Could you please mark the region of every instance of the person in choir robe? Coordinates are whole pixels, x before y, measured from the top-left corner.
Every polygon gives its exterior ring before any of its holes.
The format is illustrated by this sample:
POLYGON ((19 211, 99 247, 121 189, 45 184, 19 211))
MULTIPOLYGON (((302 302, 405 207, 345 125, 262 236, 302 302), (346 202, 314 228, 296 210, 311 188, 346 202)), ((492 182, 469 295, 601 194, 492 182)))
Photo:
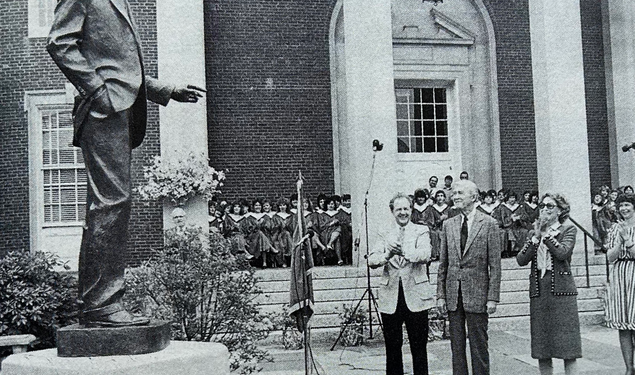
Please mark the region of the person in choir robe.
POLYGON ((229 213, 225 215, 223 226, 223 236, 228 239, 231 245, 231 251, 233 255, 241 254, 245 254, 245 256, 249 261, 255 257, 247 251, 248 249, 244 234, 242 230, 241 224, 243 220, 243 216, 241 213, 241 203, 237 201, 227 205, 230 209, 229 213))
POLYGON ((265 198, 266 199, 262 199, 262 212, 265 214, 262 218, 262 231, 268 239, 272 246, 278 253, 267 254, 270 261, 269 265, 273 267, 282 267, 285 265, 283 252, 276 246, 276 240, 278 236, 278 232, 279 228, 275 220, 275 213, 272 209, 272 205, 270 200, 265 198))
POLYGON ((298 202, 298 198, 297 193, 292 193, 289 199, 290 204, 289 211, 292 215, 293 215, 297 214, 298 202))
POLYGON ((607 203, 609 194, 611 190, 609 186, 607 185, 603 185, 598 189, 603 198, 603 205, 605 205, 607 203))
MULTIPOLYGON (((603 238, 600 234, 600 229, 599 216, 601 211, 603 207, 603 198, 599 191, 593 195, 592 202, 591 210, 592 214, 592 220, 593 236, 603 242, 603 238)), ((602 253, 602 244, 594 243, 594 248, 596 256, 597 255, 602 253)))
POLYGON ((278 201, 278 210, 273 217, 275 231, 274 246, 280 251, 279 256, 281 256, 283 260, 282 267, 287 267, 290 265, 291 255, 294 248, 294 245, 292 237, 293 233, 293 217, 289 211, 289 201, 281 197, 278 201))
POLYGON ((483 193, 483 202, 476 208, 480 211, 484 213, 489 216, 492 216, 494 211, 498 206, 496 202, 496 190, 490 190, 483 193))
POLYGON ((523 245, 526 235, 527 230, 523 226, 521 220, 521 215, 520 206, 517 201, 517 196, 515 192, 511 191, 508 193, 507 200, 501 206, 500 212, 502 227, 506 233, 507 241, 503 243, 503 257, 510 257, 515 256, 523 245))
POLYGON ((210 233, 221 233, 222 220, 218 217, 217 212, 217 202, 209 200, 208 205, 208 219, 209 229, 210 233))
POLYGON ((338 267, 344 265, 344 262, 342 258, 341 245, 340 236, 341 238, 341 224, 338 217, 339 212, 336 208, 337 206, 334 197, 327 198, 326 205, 327 210, 319 214, 319 220, 320 234, 322 243, 326 245, 326 251, 325 255, 327 261, 333 258, 333 254, 335 256, 338 267))
POLYGON ((440 234, 443 228, 443 223, 448 217, 448 212, 450 211, 450 207, 446 202, 446 196, 444 190, 438 190, 435 195, 435 203, 427 208, 425 211, 423 223, 429 228, 430 232, 432 255, 431 259, 435 260, 438 259, 439 253, 439 246, 440 234))
POLYGON ((431 197, 433 201, 432 204, 434 204, 434 199, 436 192, 438 189, 437 185, 438 183, 438 177, 434 175, 429 178, 429 185, 428 189, 430 196, 431 197))
POLYGON ((528 231, 532 230, 534 222, 538 219, 539 215, 539 210, 538 205, 539 199, 539 195, 538 191, 530 191, 527 199, 522 205, 521 221, 524 228, 528 231))
POLYGON ((444 179, 444 185, 443 190, 445 193, 446 199, 446 203, 451 206, 452 206, 452 200, 451 200, 453 192, 452 184, 453 182, 453 177, 450 175, 446 175, 444 179))
POLYGON ((252 210, 245 215, 241 225, 245 234, 250 253, 255 257, 254 262, 261 264, 262 268, 265 268, 274 266, 274 259, 273 259, 278 252, 273 246, 271 242, 265 233, 265 217, 269 218, 262 211, 262 199, 257 199, 253 201, 252 210))
POLYGON ((338 208, 338 212, 337 217, 340 223, 341 231, 340 240, 342 255, 345 264, 349 265, 352 264, 352 248, 353 244, 352 231, 351 206, 351 198, 350 194, 344 194, 342 197, 342 204, 338 208))
MULTIPOLYGON (((304 216, 306 231, 312 233, 311 242, 312 251, 315 265, 325 265, 325 257, 326 247, 321 240, 319 224, 319 216, 313 209, 310 199, 307 197, 302 199, 302 203, 304 211, 304 216)), ((294 232, 298 224, 296 215, 293 216, 294 223, 294 232)))
POLYGON ((429 205, 429 192, 425 189, 416 189, 414 193, 414 200, 412 213, 411 217, 411 221, 416 224, 424 225, 424 213, 429 205))
POLYGON ((321 193, 317 196, 316 203, 316 205, 314 209, 314 213, 320 214, 326 211, 326 205, 328 197, 325 194, 321 193))

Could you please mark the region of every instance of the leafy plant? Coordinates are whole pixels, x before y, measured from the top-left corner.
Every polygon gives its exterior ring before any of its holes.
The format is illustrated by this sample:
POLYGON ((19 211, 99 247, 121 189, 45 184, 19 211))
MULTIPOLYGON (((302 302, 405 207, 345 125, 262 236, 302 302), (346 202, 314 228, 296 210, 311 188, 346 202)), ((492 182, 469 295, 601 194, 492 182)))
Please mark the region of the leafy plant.
POLYGON ((208 201, 218 192, 217 188, 222 186, 225 175, 223 171, 217 171, 208 164, 209 160, 202 155, 190 153, 187 157, 175 160, 165 160, 158 156, 154 157, 151 165, 144 167, 145 184, 136 188, 142 198, 146 200, 161 200, 168 199, 175 204, 183 204, 190 198, 197 195, 204 196, 208 201))
POLYGON ((368 312, 362 307, 360 305, 356 311, 352 305, 343 304, 343 310, 337 314, 341 322, 341 337, 340 341, 343 346, 358 346, 363 344, 364 331, 365 325, 368 321, 368 312))
POLYGON ((287 304, 283 304, 280 312, 276 314, 272 314, 271 319, 275 328, 276 329, 281 330, 281 343, 286 350, 297 350, 303 348, 303 334, 297 330, 296 323, 296 319, 295 319, 289 315, 289 308, 287 304))
POLYGON ((229 241, 214 233, 210 234, 208 241, 202 241, 202 228, 189 226, 178 230, 173 229, 165 232, 165 246, 156 252, 155 256, 140 267, 128 273, 126 278, 129 291, 126 295, 128 308, 138 309, 155 318, 172 321, 173 338, 177 340, 219 342, 227 346, 231 353, 231 369, 244 374, 257 371, 259 360, 271 359, 268 353, 257 347, 256 342, 267 337, 273 325, 269 318, 261 313, 253 299, 262 292, 257 287, 254 272, 243 255, 231 255, 229 241))
POLYGON ((61 268, 69 269, 67 265, 61 262, 58 257, 50 253, 8 252, 4 257, 0 258, 0 335, 32 334, 37 336, 36 349, 55 347, 55 332, 57 328, 74 323, 76 318, 77 304, 77 286, 75 277, 56 271, 61 268))

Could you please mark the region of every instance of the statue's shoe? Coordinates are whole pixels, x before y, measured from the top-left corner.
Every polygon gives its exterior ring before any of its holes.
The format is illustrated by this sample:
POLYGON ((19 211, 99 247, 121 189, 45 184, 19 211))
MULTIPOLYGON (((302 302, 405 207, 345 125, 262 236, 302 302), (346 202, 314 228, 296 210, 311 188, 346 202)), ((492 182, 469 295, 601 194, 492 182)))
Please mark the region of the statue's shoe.
POLYGON ((149 318, 140 316, 135 316, 124 310, 120 310, 110 314, 94 317, 80 319, 80 324, 81 324, 87 327, 117 327, 140 326, 149 324, 150 320, 149 318))

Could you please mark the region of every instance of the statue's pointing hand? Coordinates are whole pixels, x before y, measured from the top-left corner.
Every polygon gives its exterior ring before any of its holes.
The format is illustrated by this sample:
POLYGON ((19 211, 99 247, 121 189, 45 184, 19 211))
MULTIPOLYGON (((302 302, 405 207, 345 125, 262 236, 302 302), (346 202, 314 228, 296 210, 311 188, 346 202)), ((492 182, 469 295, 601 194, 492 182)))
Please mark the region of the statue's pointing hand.
POLYGON ((206 90, 196 86, 192 85, 188 85, 185 87, 176 87, 171 95, 171 99, 175 100, 179 102, 185 102, 196 103, 203 95, 200 93, 206 93, 206 90))

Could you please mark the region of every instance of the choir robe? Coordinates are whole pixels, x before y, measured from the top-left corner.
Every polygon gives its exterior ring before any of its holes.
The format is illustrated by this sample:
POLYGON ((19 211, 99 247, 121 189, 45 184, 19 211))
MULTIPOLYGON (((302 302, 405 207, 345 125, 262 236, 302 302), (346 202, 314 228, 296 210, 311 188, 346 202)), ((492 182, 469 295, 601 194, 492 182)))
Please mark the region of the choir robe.
POLYGON ((231 252, 234 254, 245 253, 247 250, 247 246, 246 241, 241 225, 244 218, 242 215, 226 214, 223 221, 223 236, 229 240, 231 245, 231 252))
MULTIPOLYGON (((266 223, 264 218, 266 213, 255 213, 251 212, 246 214, 241 224, 241 227, 247 241, 249 252, 256 259, 260 258, 264 252, 277 252, 272 246, 271 242, 265 233, 266 228, 265 227, 266 223)), ((266 260, 263 256, 263 266, 266 265, 266 260)))
MULTIPOLYGON (((523 211, 520 204, 515 204, 513 207, 505 203, 500 205, 500 214, 502 227, 506 234, 507 241, 514 242, 514 247, 510 250, 516 253, 520 251, 524 244, 527 234, 527 230, 520 219, 520 216, 523 211), (514 220, 513 216, 518 216, 518 218, 514 220)), ((503 242, 503 246, 504 250, 507 249, 507 242, 503 242)))
MULTIPOLYGON (((313 251, 314 261, 314 265, 324 265, 324 250, 320 246, 321 241, 320 238, 319 217, 319 213, 308 211, 304 211, 304 218, 306 229, 306 231, 311 231, 315 234, 311 238, 311 246, 313 251)), ((295 233, 295 231, 298 225, 297 220, 297 210, 292 216, 293 220, 293 229, 295 233)))
POLYGON ((320 238, 323 244, 327 247, 332 237, 336 234, 338 235, 338 239, 332 244, 333 252, 327 250, 326 256, 328 263, 337 263, 337 252, 341 252, 341 224, 337 215, 339 212, 338 210, 324 211, 318 214, 320 233, 320 238))
POLYGON ((489 216, 491 216, 493 217, 495 211, 498 206, 498 205, 493 204, 491 205, 480 204, 477 208, 480 212, 484 213, 489 216))
POLYGON ((208 215, 208 221, 209 229, 210 233, 215 233, 219 234, 223 233, 223 220, 219 218, 214 215, 208 215))
POLYGON ((529 230, 533 230, 534 222, 538 219, 539 215, 539 209, 537 204, 532 204, 525 201, 522 206, 523 210, 521 213, 521 220, 523 225, 525 229, 529 230))
POLYGON ((430 233, 432 259, 437 259, 440 253, 440 237, 443 227, 443 223, 449 216, 451 209, 449 205, 445 204, 441 207, 436 204, 428 206, 424 212, 423 219, 423 224, 429 227, 430 233))
POLYGON ((274 228, 274 247, 280 251, 279 255, 283 258, 284 262, 283 264, 287 264, 287 262, 291 256, 294 245, 292 237, 293 233, 293 216, 286 212, 278 212, 272 217, 274 228))
POLYGON ((340 241, 342 256, 346 264, 352 264, 352 247, 353 243, 352 228, 351 209, 343 206, 339 206, 337 217, 340 223, 341 233, 340 237, 340 241))
POLYGON ((413 206, 413 208, 411 217, 411 221, 416 224, 423 225, 425 225, 424 220, 424 216, 425 210, 430 206, 426 203, 422 204, 424 205, 419 205, 415 203, 413 206))

